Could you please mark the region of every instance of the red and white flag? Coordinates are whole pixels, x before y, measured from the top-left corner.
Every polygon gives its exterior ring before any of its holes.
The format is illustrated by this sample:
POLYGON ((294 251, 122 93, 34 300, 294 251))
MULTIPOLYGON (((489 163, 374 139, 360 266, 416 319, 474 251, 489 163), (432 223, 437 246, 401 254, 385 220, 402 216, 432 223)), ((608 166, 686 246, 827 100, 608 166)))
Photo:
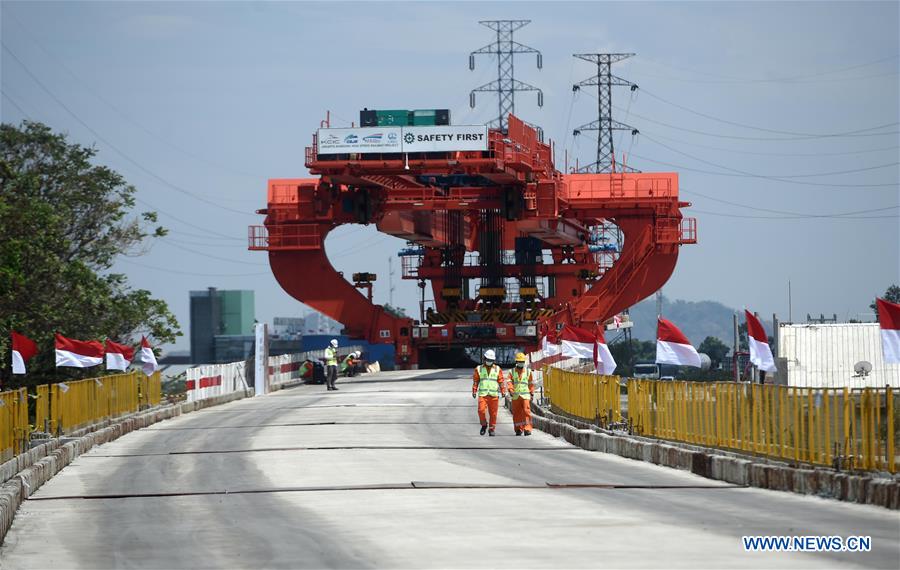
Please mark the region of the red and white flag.
POLYGON ((85 368, 95 366, 103 363, 104 351, 103 345, 98 341, 80 341, 67 338, 57 333, 55 334, 56 364, 57 367, 70 367, 85 368))
POLYGON ((542 354, 543 358, 549 358, 555 356, 560 355, 561 349, 557 339, 547 335, 542 338, 541 345, 542 354))
POLYGON ((153 374, 159 368, 154 354, 153 349, 145 337, 142 337, 141 346, 141 360, 143 364, 142 368, 145 374, 149 376, 153 374))
POLYGON ((617 365, 606 343, 603 331, 598 329, 595 345, 594 360, 596 369, 599 374, 610 375, 614 373, 617 365))
POLYGON ((900 364, 900 304, 889 302, 876 297, 876 304, 878 311, 880 329, 882 340, 883 356, 885 363, 892 364, 900 364))
POLYGON ((768 342, 768 338, 762 324, 757 317, 745 309, 748 333, 748 340, 750 352, 750 362, 762 371, 769 372, 775 372, 777 370, 772 352, 768 342))
POLYGON ((105 342, 106 362, 106 366, 107 370, 115 370, 126 371, 134 356, 134 349, 125 345, 119 344, 107 339, 105 342))
POLYGON ((659 317, 658 322, 656 364, 668 364, 690 366, 700 368, 701 364, 699 354, 684 334, 671 322, 659 317))
POLYGON ((11 352, 12 358, 12 374, 26 374, 25 362, 37 354, 38 350, 35 342, 24 336, 13 331, 11 332, 12 348, 11 352))
POLYGON ((559 335, 562 356, 567 357, 573 357, 590 360, 594 360, 596 336, 589 331, 569 325, 565 325, 559 335))
POLYGON ((599 330, 595 333, 566 324, 559 336, 561 347, 561 355, 565 357, 574 357, 592 360, 598 373, 603 374, 612 374, 616 368, 616 364, 609 350, 602 332, 599 330))

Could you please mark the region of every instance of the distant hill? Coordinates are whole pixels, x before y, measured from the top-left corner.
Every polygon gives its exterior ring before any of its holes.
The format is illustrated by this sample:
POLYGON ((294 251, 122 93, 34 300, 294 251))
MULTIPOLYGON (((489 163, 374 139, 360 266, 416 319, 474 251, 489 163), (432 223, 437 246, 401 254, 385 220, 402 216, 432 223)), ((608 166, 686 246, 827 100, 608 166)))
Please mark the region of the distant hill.
MULTIPOLYGON (((714 301, 704 301, 694 302, 679 300, 671 301, 663 295, 662 313, 665 318, 675 323, 696 347, 708 336, 716 337, 733 348, 733 314, 738 311, 739 325, 745 321, 741 312, 714 301)), ((656 340, 656 298, 651 297, 631 308, 630 315, 634 323, 633 338, 643 340, 656 340)), ((762 319, 768 333, 772 334, 772 322, 762 319)))

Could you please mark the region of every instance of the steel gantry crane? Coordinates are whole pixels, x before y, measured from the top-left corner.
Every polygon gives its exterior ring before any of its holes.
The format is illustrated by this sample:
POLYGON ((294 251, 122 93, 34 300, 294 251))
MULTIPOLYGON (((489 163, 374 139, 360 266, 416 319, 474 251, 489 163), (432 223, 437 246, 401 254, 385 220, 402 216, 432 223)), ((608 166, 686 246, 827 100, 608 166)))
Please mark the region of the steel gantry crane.
POLYGON ((677 173, 606 172, 565 174, 555 168, 551 145, 540 141, 536 130, 510 114, 506 131, 484 127, 455 127, 442 120, 443 126, 401 127, 369 118, 366 128, 318 130, 304 160, 313 178, 269 180, 264 225, 250 227, 250 250, 267 250, 272 271, 283 289, 296 299, 342 323, 348 336, 395 345, 397 365, 409 367, 441 361, 440 355, 457 354, 465 346, 511 346, 534 350, 542 335, 566 323, 591 329, 657 291, 672 275, 681 245, 696 242, 696 220, 681 215, 677 173), (323 246, 327 234, 341 224, 373 224, 382 232, 410 242, 402 254, 403 278, 431 284, 435 304, 416 319, 395 317, 358 290, 367 284, 348 281, 331 266, 323 246), (601 237, 611 223, 625 236, 621 249, 601 237))

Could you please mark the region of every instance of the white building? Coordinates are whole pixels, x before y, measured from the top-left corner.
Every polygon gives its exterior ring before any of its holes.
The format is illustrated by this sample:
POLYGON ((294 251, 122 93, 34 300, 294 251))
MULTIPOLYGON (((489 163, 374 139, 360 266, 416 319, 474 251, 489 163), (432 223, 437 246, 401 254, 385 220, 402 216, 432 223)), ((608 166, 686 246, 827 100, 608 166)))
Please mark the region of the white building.
POLYGON ((798 324, 781 324, 778 328, 777 352, 779 369, 785 365, 787 385, 803 387, 848 387, 853 388, 890 386, 900 389, 900 364, 884 364, 880 331, 878 323, 798 324), (858 376, 853 367, 862 360, 871 363, 873 369, 868 375, 858 376))

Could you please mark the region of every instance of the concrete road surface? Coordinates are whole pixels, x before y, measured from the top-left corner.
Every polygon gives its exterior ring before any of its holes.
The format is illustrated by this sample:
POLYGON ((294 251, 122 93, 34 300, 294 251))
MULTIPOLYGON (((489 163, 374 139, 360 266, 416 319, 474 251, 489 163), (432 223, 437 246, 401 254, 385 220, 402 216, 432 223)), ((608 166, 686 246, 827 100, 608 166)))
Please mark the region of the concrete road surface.
POLYGON ((580 449, 540 432, 529 438, 514 436, 509 413, 502 411, 497 438, 481 437, 467 371, 387 372, 340 382, 336 393, 319 386, 303 386, 192 413, 125 436, 82 455, 23 504, 0 552, 2 569, 35 568, 450 568, 726 568, 812 568, 845 567, 900 568, 900 516, 896 511, 766 490, 739 488, 675 470, 580 449), (745 552, 741 537, 747 535, 871 535, 872 551, 865 553, 745 552))

